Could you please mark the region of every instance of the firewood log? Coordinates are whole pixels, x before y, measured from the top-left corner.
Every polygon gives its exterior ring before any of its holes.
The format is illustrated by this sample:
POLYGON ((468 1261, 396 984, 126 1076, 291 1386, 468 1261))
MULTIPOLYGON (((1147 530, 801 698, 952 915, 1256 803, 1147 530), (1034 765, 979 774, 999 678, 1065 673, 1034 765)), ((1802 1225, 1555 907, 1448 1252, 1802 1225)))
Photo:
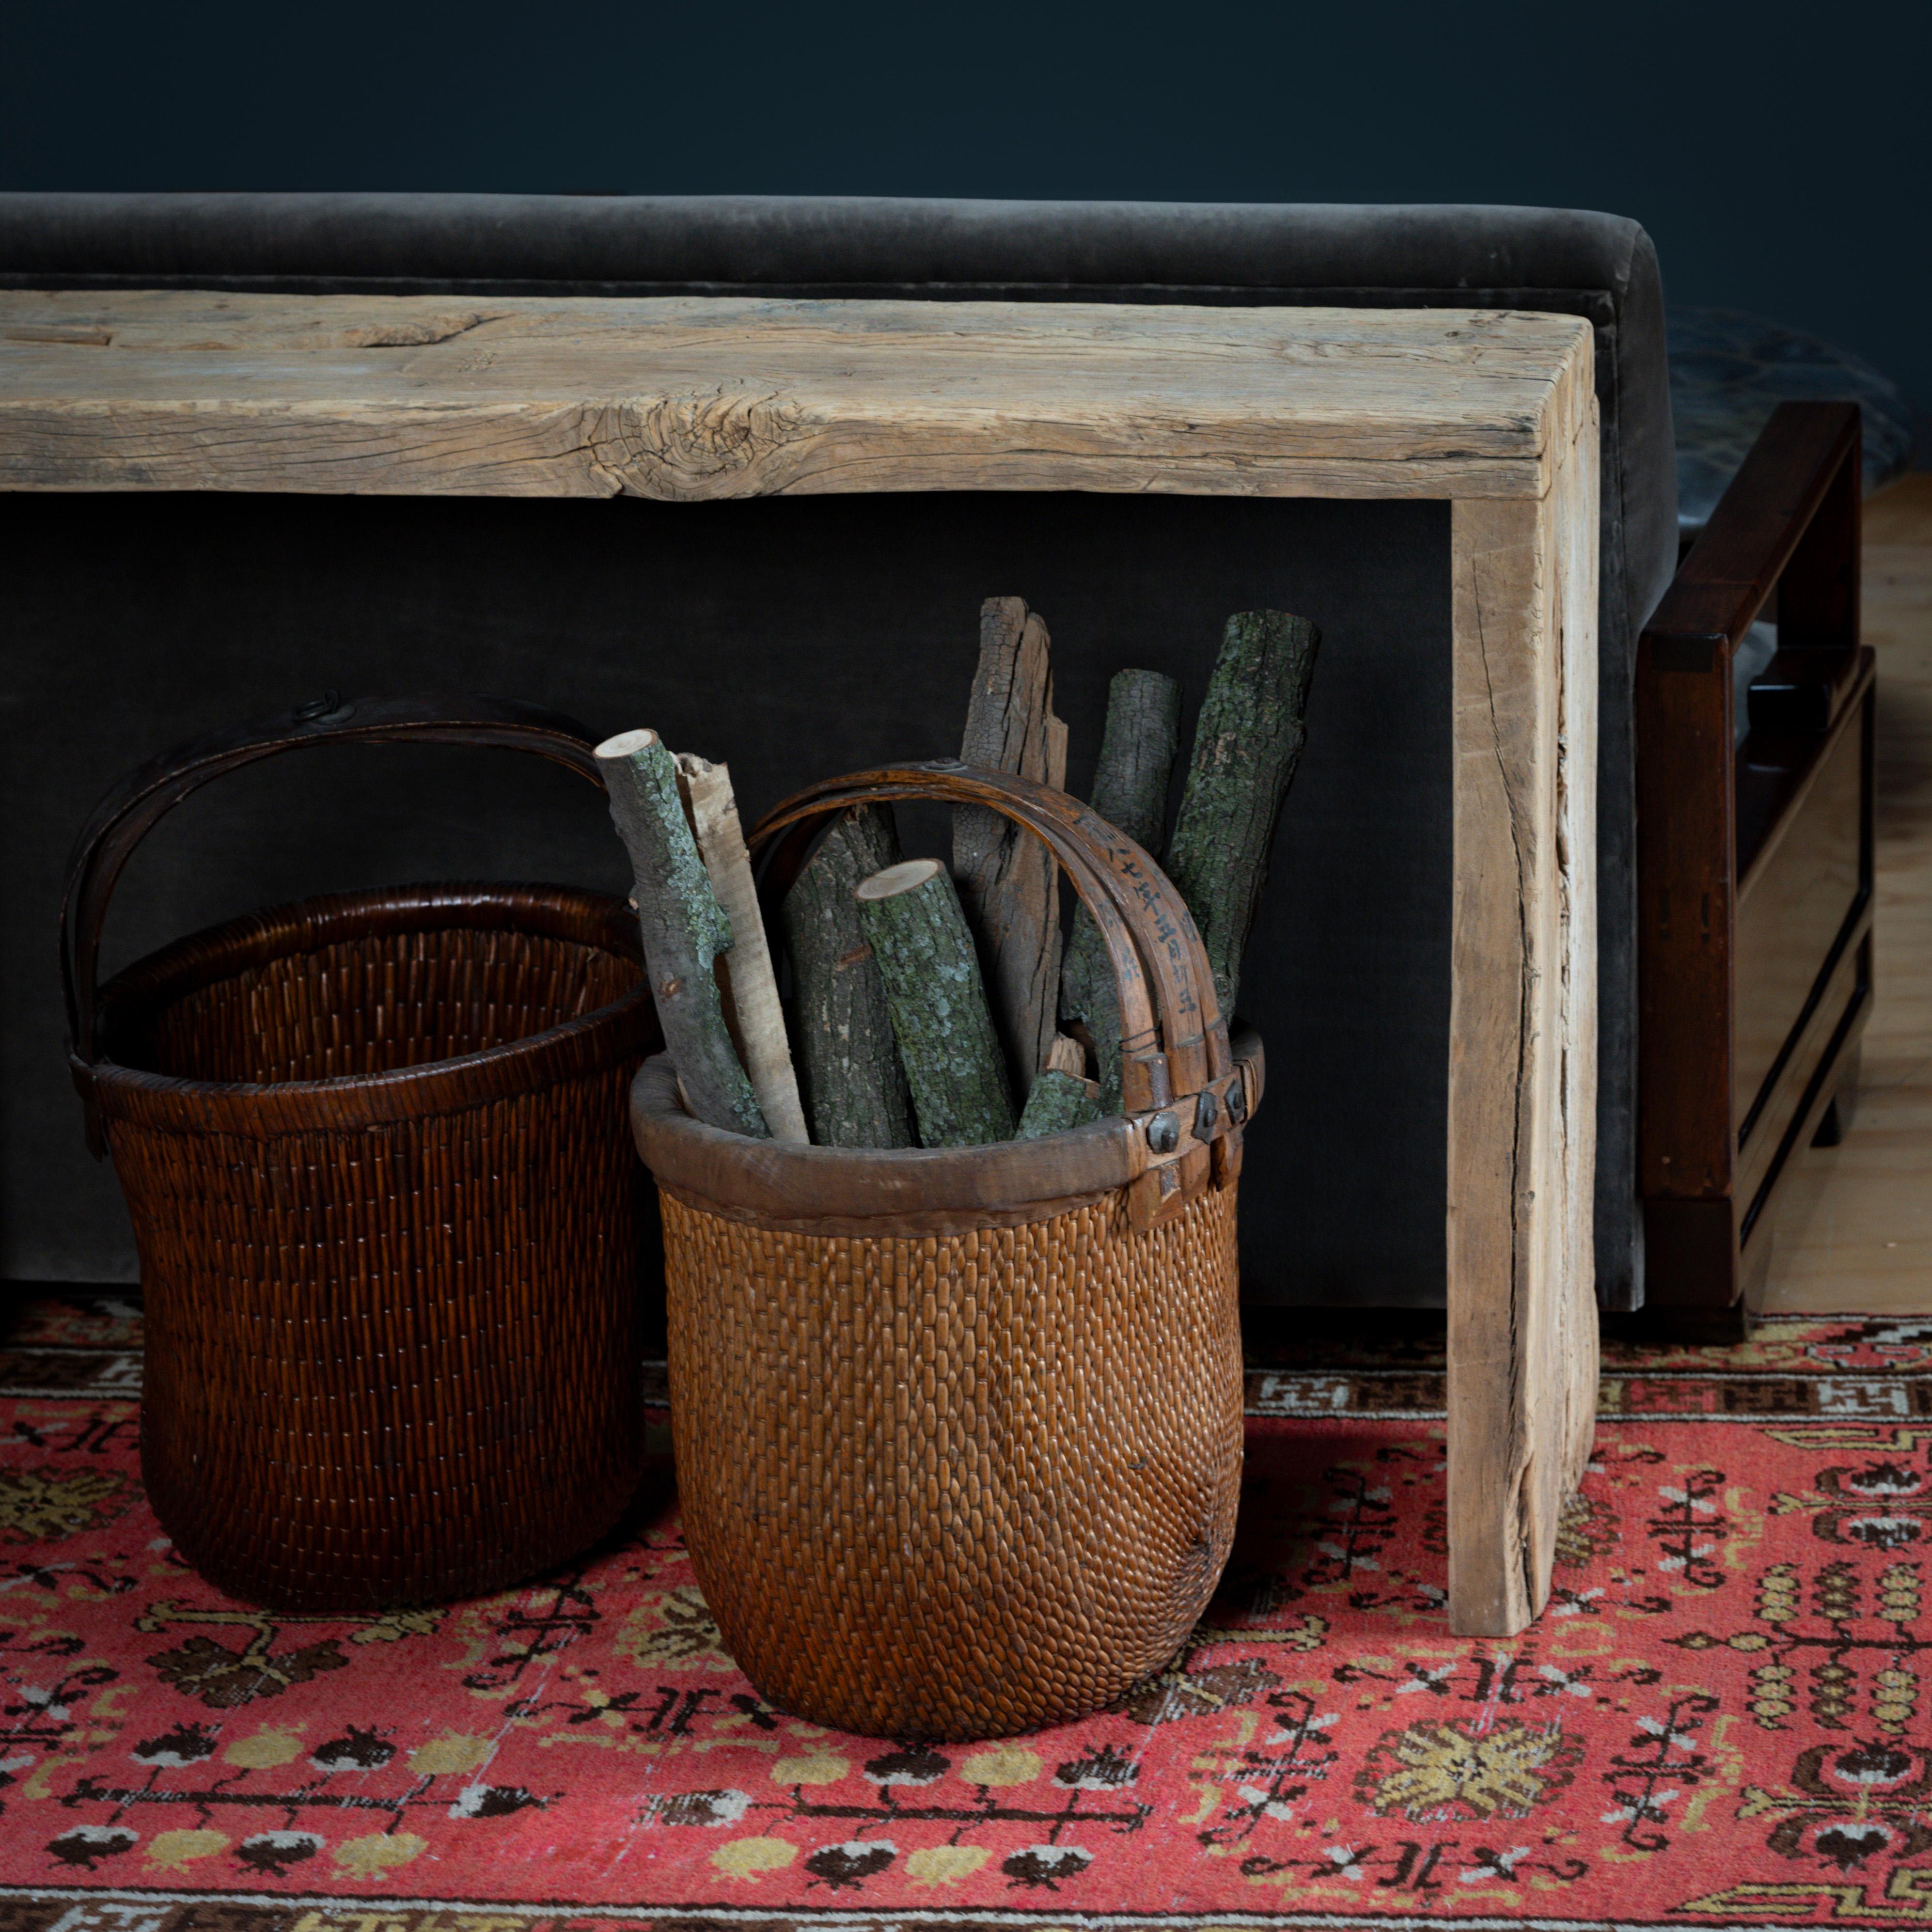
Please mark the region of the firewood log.
POLYGON ((819 1145, 903 1148, 913 1144, 911 1101, 896 1046, 884 985, 862 926, 854 894, 861 881, 899 862, 901 854, 890 806, 860 804, 848 810, 828 830, 785 897, 780 918, 792 964, 800 1075, 813 1139, 819 1145))
POLYGON ((667 1047, 693 1115, 713 1126, 756 1137, 770 1138, 770 1130, 726 1024, 715 968, 717 956, 732 946, 732 929, 704 868, 680 798, 674 762, 654 730, 640 730, 620 734, 596 748, 614 820, 630 856, 646 968, 667 1047))
POLYGON ((897 1048, 910 1091, 921 1143, 926 1147, 987 1144, 1012 1138, 1015 1122, 1004 1059, 993 1024, 976 950, 953 882, 938 861, 924 859, 898 864, 874 874, 856 888, 855 899, 886 988, 897 1048))
MULTIPOLYGON (((1176 681, 1157 672, 1130 669, 1118 673, 1112 681, 1091 805, 1096 812, 1158 859, 1161 854, 1168 795, 1178 749, 1181 690, 1176 681)), ((1059 1000, 1062 1022, 1082 1030, 1094 1052, 1102 1112, 1117 1114, 1121 1106, 1119 1012, 1112 967, 1098 929, 1083 908, 1075 911, 1062 966, 1059 1000)))
MULTIPOLYGON (((954 874, 974 932, 1014 1091, 1026 1092, 1054 1036, 1060 960, 1058 872, 1052 855, 1040 839, 985 807, 963 807, 954 814, 954 874)), ((1017 773, 1060 788, 1065 782, 1066 731, 1053 713, 1048 634, 1044 622, 1018 598, 994 598, 982 606, 980 648, 960 755, 964 763, 989 770, 1017 773)))
POLYGON ((1187 781, 1163 868, 1185 900, 1204 944, 1223 1016, 1232 1016, 1243 957, 1263 883, 1276 825, 1304 744, 1306 706, 1320 633, 1308 620, 1278 611, 1237 614, 1228 620, 1221 652, 1198 721, 1187 781))
MULTIPOLYGON (((1016 1130, 1016 1139, 1032 1138, 1081 1126, 1102 1118, 1098 1084, 1063 1066, 1048 1064, 1037 1075, 1016 1130)), ((1076 1043, 1068 1040, 1063 1043, 1073 1048, 1073 1058, 1078 1059, 1081 1052, 1076 1043)))
POLYGON ((674 758, 680 791, 700 858, 733 934, 733 944, 717 962, 724 1019, 773 1138, 802 1143, 808 1140, 770 950, 728 766, 686 752, 674 758))

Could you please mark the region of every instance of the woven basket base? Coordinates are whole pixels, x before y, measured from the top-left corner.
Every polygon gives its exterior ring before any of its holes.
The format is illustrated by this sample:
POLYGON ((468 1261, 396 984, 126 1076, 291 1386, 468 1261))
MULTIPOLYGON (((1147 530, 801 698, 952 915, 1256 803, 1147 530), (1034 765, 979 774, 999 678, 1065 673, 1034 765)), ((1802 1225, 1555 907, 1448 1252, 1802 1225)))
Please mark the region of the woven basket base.
POLYGON ((777 1232, 664 1190, 674 1425, 686 1533, 697 1573, 730 1653, 768 1700, 797 1716, 866 1735, 938 1739, 1004 1736, 1100 1708, 1169 1660, 1207 1606, 1232 1542, 1243 1444, 1234 1186, 1204 1192, 1173 1222, 1134 1234, 1119 1195, 1020 1226, 943 1236, 777 1232))

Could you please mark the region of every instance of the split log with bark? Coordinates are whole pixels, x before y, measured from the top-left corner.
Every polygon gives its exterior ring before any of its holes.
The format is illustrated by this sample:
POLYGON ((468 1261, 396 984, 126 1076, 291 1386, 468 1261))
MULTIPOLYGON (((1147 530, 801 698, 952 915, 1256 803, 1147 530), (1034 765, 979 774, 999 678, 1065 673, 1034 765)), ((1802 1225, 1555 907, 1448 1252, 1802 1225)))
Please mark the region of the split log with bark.
POLYGON ((1306 740, 1306 708, 1321 634, 1309 620, 1286 613, 1260 610, 1231 616, 1197 724, 1186 784, 1163 868, 1188 906, 1205 947, 1222 1015, 1233 1016, 1241 962, 1263 884, 1278 818, 1306 740))
POLYGON ((719 955, 717 964, 724 1016, 767 1126, 777 1140, 803 1143, 809 1139, 789 1047, 774 969, 728 766, 688 752, 674 757, 680 791, 700 858, 733 934, 730 951, 719 955))
MULTIPOLYGON (((1058 867, 1042 841, 988 808, 967 806, 955 812, 953 874, 975 934, 1013 1090, 1027 1092, 1058 1031, 1056 992, 1060 971, 1058 867)), ((1018 598, 993 598, 982 606, 980 651, 960 755, 964 763, 994 771, 1016 773, 1062 789, 1065 781, 1067 729, 1053 713, 1049 638, 1045 622, 1018 598)))
POLYGON ((862 804, 847 810, 826 830, 787 894, 780 916, 791 962, 801 1082, 814 1142, 836 1147, 903 1148, 913 1144, 911 1100, 896 1046, 886 990, 854 897, 860 883, 899 862, 902 856, 890 806, 862 804))
POLYGON ((646 967, 666 1045, 692 1114, 711 1126, 752 1136, 769 1138, 770 1129, 727 1027, 715 968, 717 958, 733 946, 733 928, 715 892, 685 814, 673 758, 654 730, 639 729, 608 739, 595 750, 605 782, 611 814, 629 854, 646 967))
POLYGON ((1084 1076, 1085 1053, 1075 1039, 1063 1035, 1055 1038, 1047 1063, 1037 1076, 1016 1130, 1015 1138, 1026 1139, 1078 1127, 1102 1118, 1098 1082, 1084 1076))
MULTIPOLYGON (((1091 802, 1095 812, 1159 859, 1162 851, 1168 796, 1178 745, 1181 692, 1178 682, 1157 672, 1129 668, 1112 679, 1091 802)), ((1112 970, 1099 930, 1083 908, 1075 912, 1062 966, 1058 1001, 1062 1022, 1084 1038, 1093 1054, 1103 1112, 1118 1113, 1122 1106, 1119 1013, 1112 970)))
POLYGON ((988 1144, 1012 1138, 1015 1120, 1006 1070, 974 943, 952 880, 938 861, 928 859, 903 862, 875 874, 857 886, 854 899, 884 984, 898 1051, 910 1091, 921 1144, 928 1147, 988 1144))

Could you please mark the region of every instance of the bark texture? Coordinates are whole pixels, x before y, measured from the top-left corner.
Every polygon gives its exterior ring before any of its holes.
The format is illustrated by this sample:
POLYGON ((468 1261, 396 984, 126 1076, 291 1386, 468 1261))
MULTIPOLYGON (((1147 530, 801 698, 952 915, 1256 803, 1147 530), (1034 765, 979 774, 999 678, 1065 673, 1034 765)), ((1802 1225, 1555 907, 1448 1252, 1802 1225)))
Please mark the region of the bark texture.
POLYGON ((802 1143, 808 1139, 771 956, 728 766, 688 754, 678 754, 675 760, 681 794, 700 857, 734 936, 730 950, 718 957, 717 966, 726 1023, 773 1138, 802 1143))
POLYGON ((854 896, 862 880, 899 862, 900 850, 890 806, 862 804, 841 815, 822 839, 784 899, 781 921, 792 962, 797 1024, 797 1065, 812 1138, 819 1145, 902 1148, 913 1144, 912 1104, 896 1045, 884 986, 854 896))
POLYGON ((1262 611, 1231 616, 1197 725, 1187 781, 1164 868, 1188 905, 1205 946, 1223 1016, 1233 1016, 1241 962, 1263 883, 1278 817, 1305 742, 1306 706, 1320 633, 1308 620, 1282 612, 1262 611))
MULTIPOLYGON (((972 925, 1014 1091, 1026 1091, 1054 1035, 1060 953, 1057 865, 1042 842, 988 808, 968 806, 954 814, 954 876, 972 925)), ((1018 598, 994 598, 982 606, 980 650, 960 754, 964 763, 1064 788, 1067 730, 1053 714, 1049 638, 1044 622, 1018 598)))
MULTIPOLYGON (((1091 804, 1099 814, 1140 844, 1156 860, 1162 854, 1168 794, 1178 747, 1181 689, 1177 681, 1156 672, 1128 668, 1112 678, 1091 804)), ((1117 1114, 1121 1104, 1119 1013, 1112 972, 1100 932, 1083 908, 1074 912, 1060 973, 1060 1010, 1064 1022, 1080 1027, 1094 1051, 1103 1112, 1117 1114)))
POLYGON ((714 964, 732 944, 731 926, 713 890, 685 815, 673 758, 654 732, 639 731, 610 740, 597 749, 614 822, 629 854, 646 967, 667 1047, 693 1116, 713 1126, 755 1137, 770 1138, 770 1130, 725 1022, 714 964))
POLYGON ((953 881, 938 862, 926 860, 893 867, 863 884, 854 897, 885 986, 895 1037, 910 1092, 920 1142, 928 1147, 986 1144, 1011 1138, 1015 1125, 1010 1091, 975 949, 953 881))
POLYGON ((1036 1076, 1014 1137, 1022 1141, 1082 1126, 1102 1117, 1096 1084, 1054 1068, 1047 1068, 1036 1076))

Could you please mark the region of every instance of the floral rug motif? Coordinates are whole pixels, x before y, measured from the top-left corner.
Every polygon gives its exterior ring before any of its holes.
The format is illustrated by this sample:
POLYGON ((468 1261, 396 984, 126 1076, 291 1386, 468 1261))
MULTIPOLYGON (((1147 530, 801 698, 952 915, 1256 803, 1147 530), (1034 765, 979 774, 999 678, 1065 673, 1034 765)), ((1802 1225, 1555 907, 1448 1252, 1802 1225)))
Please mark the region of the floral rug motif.
POLYGON ((598 1552, 520 1589, 443 1609, 363 1617, 280 1617, 221 1598, 176 1558, 139 1484, 140 1315, 134 1304, 78 1297, 22 1308, 0 1354, 0 1932, 598 1932, 598 1928, 1246 1928, 1932 1927, 1932 1319, 1808 1318, 1767 1323, 1738 1348, 1607 1348, 1595 1460, 1566 1517, 1550 1610, 1516 1640, 1457 1640, 1445 1622, 1440 1322, 1303 1331, 1292 1360, 1251 1364, 1247 1473, 1240 1536, 1220 1594, 1182 1654, 1112 1712, 1052 1731, 972 1747, 830 1733, 769 1708, 724 1654, 682 1551, 664 1441, 632 1518, 598 1552))

